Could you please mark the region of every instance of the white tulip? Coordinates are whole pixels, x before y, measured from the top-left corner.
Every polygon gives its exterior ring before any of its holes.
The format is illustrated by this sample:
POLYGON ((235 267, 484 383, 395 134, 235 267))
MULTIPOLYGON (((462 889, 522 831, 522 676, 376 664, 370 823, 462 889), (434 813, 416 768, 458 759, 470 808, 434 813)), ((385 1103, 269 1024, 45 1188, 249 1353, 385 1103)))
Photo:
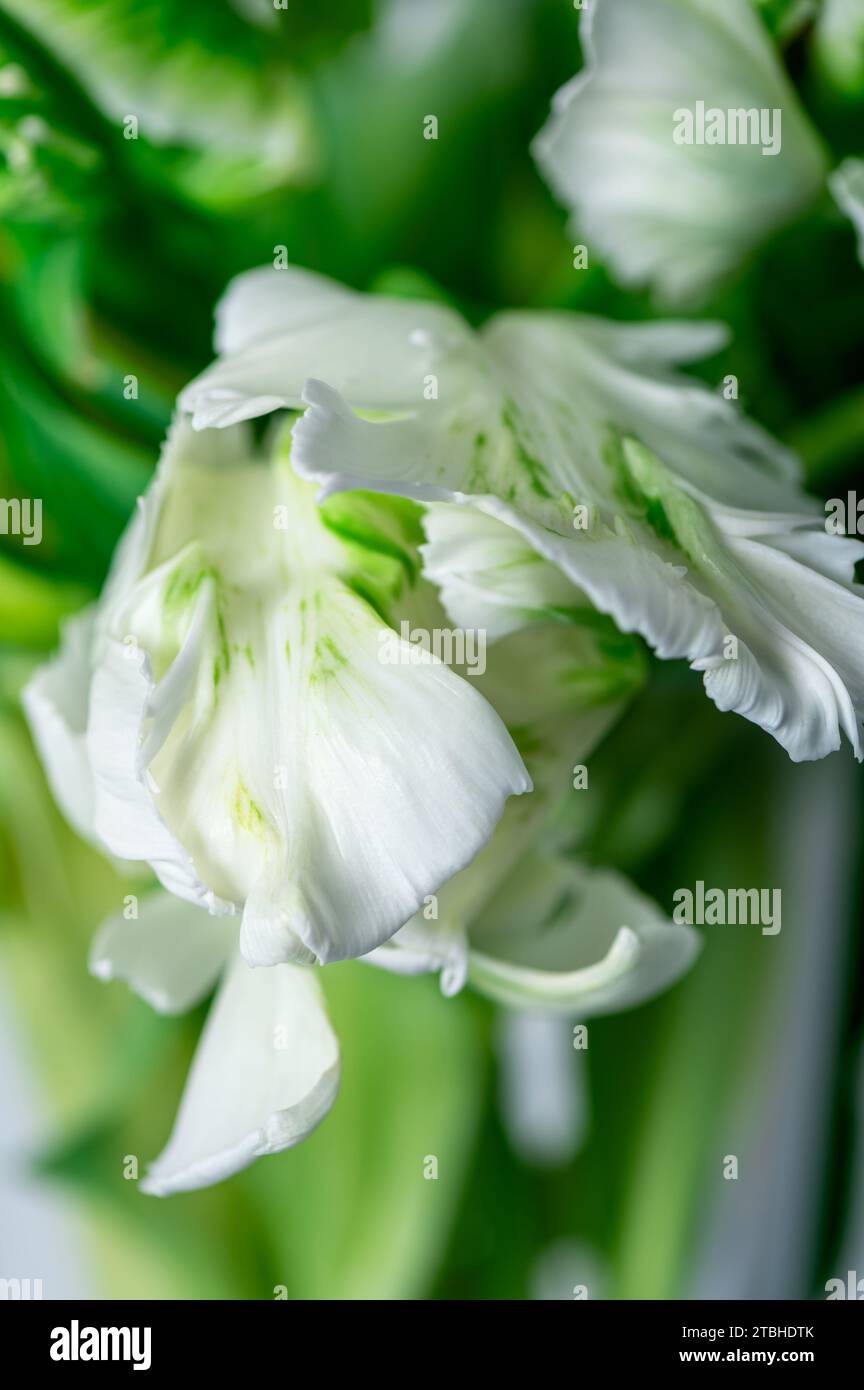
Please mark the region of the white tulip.
POLYGON ((156 479, 122 542, 99 607, 70 624, 59 657, 29 685, 24 702, 56 795, 74 825, 120 859, 148 861, 165 888, 216 913, 242 913, 240 947, 250 965, 322 962, 364 954, 388 938, 487 842, 509 795, 530 791, 528 774, 500 718, 474 687, 426 651, 405 664, 379 661, 379 634, 387 625, 368 599, 384 604, 400 565, 323 524, 311 490, 288 466, 287 434, 264 461, 255 456, 245 428, 196 435, 182 419, 173 429, 156 479))
MULTIPOLYGON (((301 1140, 325 1116, 338 1090, 338 1050, 312 965, 353 956, 400 973, 440 972, 446 994, 469 984, 503 1005, 584 1017, 633 1006, 673 983, 696 958, 698 934, 669 922, 619 876, 580 867, 557 852, 546 816, 569 788, 573 759, 585 759, 643 676, 640 646, 624 632, 643 633, 663 655, 711 658, 726 629, 710 590, 721 564, 705 550, 698 583, 685 580, 673 542, 691 547, 741 497, 750 510, 800 504, 788 455, 712 395, 668 369, 718 342, 714 327, 668 324, 626 328, 566 315, 504 315, 478 336, 446 308, 359 296, 307 272, 261 271, 237 280, 219 310, 220 360, 182 395, 199 433, 182 416, 171 432, 157 476, 125 536, 100 603, 68 624, 59 656, 31 681, 24 702, 56 796, 77 830, 120 858, 147 861, 169 893, 143 899, 138 920, 111 919, 95 940, 91 967, 102 979, 123 978, 158 1010, 181 1012, 219 985, 171 1138, 143 1185, 162 1195, 211 1183, 301 1140), (401 615, 436 629, 448 619, 484 631, 491 643, 486 669, 464 674, 411 645, 410 660, 381 661, 381 633, 398 653, 401 615), (359 493, 317 504, 311 479, 333 492, 356 486, 423 499, 426 540, 417 553, 405 503, 359 493), (283 408, 306 412, 292 432, 282 426, 259 454, 244 420, 283 408)), ((790 554, 810 514, 783 517, 790 554)))
POLYGON ((839 746, 843 731, 860 757, 860 721, 864 700, 864 602, 852 575, 864 548, 860 541, 827 534, 819 505, 800 490, 796 459, 722 396, 672 369, 719 347, 725 335, 717 325, 670 322, 618 324, 566 312, 499 314, 476 333, 448 308, 360 295, 307 272, 263 270, 243 275, 230 287, 219 314, 220 357, 180 398, 199 428, 228 423, 284 407, 307 409, 294 428, 293 466, 327 493, 366 487, 453 507, 432 509, 427 520, 426 572, 439 587, 455 621, 486 627, 496 635, 563 609, 598 610, 611 616, 621 631, 641 634, 663 658, 687 657, 720 709, 737 711, 773 735, 796 761, 821 757, 839 746), (550 563, 531 571, 532 554, 550 563))
MULTIPOLYGON (((626 688, 613 683, 635 679, 626 662, 610 661, 590 633, 577 626, 532 627, 496 642, 480 689, 518 732, 535 785, 535 795, 511 799, 488 845, 387 942, 363 960, 398 974, 439 973, 444 994, 454 994, 467 983, 496 1001, 515 1008, 548 1009, 579 1017, 631 1007, 670 985, 689 967, 698 952, 699 936, 690 927, 674 925, 617 875, 583 869, 538 845, 555 843, 547 824, 549 814, 568 790, 571 759, 587 757, 617 715, 626 688)), ((163 1196, 222 1180, 260 1156, 289 1147, 310 1133, 335 1101, 339 1076, 338 1045, 329 1024, 314 968, 285 963, 254 970, 239 956, 237 917, 217 916, 159 890, 141 899, 135 916, 117 915, 102 926, 92 946, 91 969, 102 980, 123 980, 161 1013, 188 1010, 222 980, 189 1076, 172 1137, 141 1185, 144 1191, 163 1196)))
MULTIPOLYGON (((193 436, 182 423, 172 433, 159 476, 121 546, 101 605, 69 623, 62 652, 30 685, 24 699, 55 793, 78 831, 126 858, 147 858, 171 893, 154 891, 104 924, 93 943, 90 968, 101 980, 124 980, 159 1012, 180 1013, 217 989, 169 1142, 142 1182, 142 1190, 162 1196, 222 1181, 257 1158, 292 1146, 311 1132, 335 1102, 340 1054, 314 968, 295 961, 300 930, 290 916, 298 886, 309 894, 329 953, 347 954, 367 901, 368 961, 400 973, 439 972, 446 994, 470 983, 501 1003, 585 1014, 627 1007, 671 984, 695 958, 699 938, 690 928, 673 926, 621 880, 538 854, 550 808, 570 792, 570 763, 588 756, 643 676, 638 645, 592 621, 531 625, 500 635, 475 686, 430 657, 391 668, 371 664, 383 620, 347 586, 360 578, 380 607, 401 603, 399 545, 371 524, 387 517, 388 503, 351 498, 347 512, 319 514, 306 484, 289 472, 286 448, 255 462, 242 428, 193 436), (511 799, 488 845, 480 843, 511 779, 519 791, 531 784, 504 725, 514 729, 537 792, 511 799), (393 875, 399 862, 415 877, 415 899, 394 899, 393 875), (370 870, 370 837, 377 833, 391 849, 380 876, 370 870), (441 845, 453 857, 438 892, 441 845), (269 895, 249 926, 249 904, 261 901, 262 879, 269 895), (549 931, 534 953, 531 935, 549 919, 549 931), (463 738, 464 769, 451 750, 463 738)), ((419 585, 412 610, 430 624, 447 621, 428 586, 419 585)), ((553 597, 573 599, 572 586, 551 570, 553 597)))

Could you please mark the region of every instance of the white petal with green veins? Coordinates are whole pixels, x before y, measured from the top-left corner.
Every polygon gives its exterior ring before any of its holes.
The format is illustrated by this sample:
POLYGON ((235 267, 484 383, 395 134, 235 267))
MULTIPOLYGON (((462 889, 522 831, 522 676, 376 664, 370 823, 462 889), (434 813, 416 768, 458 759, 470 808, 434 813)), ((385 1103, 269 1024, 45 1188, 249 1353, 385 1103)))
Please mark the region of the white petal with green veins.
POLYGON ((182 421, 173 430, 154 491, 159 506, 144 508, 123 548, 98 616, 86 743, 94 775, 96 833, 118 856, 147 859, 170 891, 217 912, 243 911, 240 944, 250 964, 326 961, 369 952, 402 926, 440 885, 465 866, 488 839, 509 795, 531 790, 530 778, 499 716, 475 689, 434 657, 402 642, 381 617, 411 580, 406 548, 413 521, 409 505, 387 498, 376 517, 373 499, 339 500, 322 514, 311 488, 290 469, 286 447, 274 446, 267 462, 255 457, 245 428, 196 434, 182 421))
POLYGON ((497 636, 558 610, 588 605, 611 617, 621 632, 640 634, 663 658, 685 658, 706 674, 705 687, 721 708, 736 710, 770 731, 795 759, 820 757, 839 744, 841 727, 858 750, 857 713, 864 703, 861 664, 836 641, 837 622, 861 623, 862 593, 850 582, 855 543, 819 533, 821 508, 801 491, 796 458, 716 391, 673 370, 723 342, 717 326, 673 322, 625 325, 567 312, 499 314, 475 334, 449 309, 358 295, 298 270, 280 291, 278 271, 244 276, 228 293, 233 351, 188 388, 187 405, 209 419, 220 407, 213 381, 234 382, 234 407, 250 415, 269 409, 256 394, 262 365, 282 374, 282 397, 308 406, 293 430, 293 465, 303 477, 321 484, 325 496, 358 487, 466 509, 464 518, 439 521, 433 504, 424 559, 456 621, 471 619, 497 636), (781 565, 800 596, 801 628, 768 597, 770 571, 781 565), (335 362, 332 379, 298 382, 303 365, 328 358, 335 362), (270 276, 274 296, 256 337, 251 316, 270 276), (528 547, 567 577, 570 589, 528 558, 528 547), (639 477, 633 447, 651 464, 652 484, 639 477), (740 637, 741 659, 734 667, 727 656, 730 637, 740 637), (514 529, 524 544, 496 535, 496 523, 514 529), (376 360, 362 334, 374 322, 376 360))

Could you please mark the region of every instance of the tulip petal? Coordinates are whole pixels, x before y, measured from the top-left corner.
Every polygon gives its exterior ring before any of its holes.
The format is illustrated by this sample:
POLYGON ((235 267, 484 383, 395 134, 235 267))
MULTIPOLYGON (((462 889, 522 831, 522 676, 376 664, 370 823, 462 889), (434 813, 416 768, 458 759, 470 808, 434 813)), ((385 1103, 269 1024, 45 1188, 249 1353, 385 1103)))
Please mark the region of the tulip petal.
POLYGON ((555 95, 552 115, 534 142, 534 156, 554 192, 573 215, 572 233, 599 250, 623 284, 652 284, 668 303, 700 298, 775 228, 793 219, 818 193, 826 169, 819 141, 778 61, 774 46, 748 0, 726 0, 720 7, 711 0, 598 0, 582 13, 581 32, 586 68, 555 95), (705 133, 697 128, 699 104, 705 113, 705 133), (721 140, 714 141, 713 121, 722 120, 721 140))
MULTIPOLYGON (((430 653, 401 639, 378 614, 393 584, 407 582, 402 552, 394 538, 373 532, 369 501, 353 521, 345 507, 324 523, 311 487, 297 479, 279 445, 266 462, 255 457, 245 428, 196 434, 182 420, 173 430, 160 474, 161 501, 144 573, 133 584, 116 584, 102 616, 87 743, 97 785, 97 829, 104 842, 124 857, 147 858, 166 888, 215 912, 243 911, 240 946, 251 965, 326 962, 371 951, 412 917, 429 894, 470 860, 487 841, 509 795, 531 790, 530 779, 500 717, 474 688, 430 653)), ((388 503, 385 522, 398 521, 388 503)))
POLYGON ((513 732, 535 785, 532 797, 510 801, 488 844, 466 868, 449 880, 400 931, 363 959, 396 974, 440 973, 442 993, 455 994, 465 985, 468 974, 468 938, 472 923, 482 918, 490 901, 535 844, 555 842, 554 814, 565 797, 572 796, 574 760, 584 760, 620 715, 626 696, 633 694, 644 677, 642 653, 636 643, 612 630, 611 636, 604 633, 601 615, 593 615, 599 631, 573 624, 533 624, 496 642, 488 652, 488 666, 478 685, 513 732))
POLYGON ((137 917, 128 919, 122 913, 111 917, 99 929, 91 948, 90 969, 101 980, 123 979, 141 997, 160 1013, 177 1014, 185 1012, 210 992, 237 945, 237 925, 223 918, 215 917, 165 892, 155 891, 140 899, 137 905, 137 917))
POLYGON ((632 1008, 671 985, 692 965, 700 948, 700 938, 692 928, 673 925, 653 903, 615 872, 587 869, 567 860, 536 855, 526 856, 474 924, 470 932, 469 981, 476 988, 501 1003, 515 1007, 559 1009, 580 1018, 632 1008))
MULTIPOLYGON (((628 1009, 665 990, 690 968, 702 944, 692 927, 673 925, 652 902, 616 873, 588 868, 534 848, 517 860, 466 924, 464 911, 471 899, 464 886, 460 894, 442 895, 442 922, 416 919, 365 959, 396 974, 440 972, 443 993, 456 993, 466 982, 495 1001, 516 1008, 562 1011, 581 1018, 628 1009)), ((462 879, 477 878, 473 866, 462 879)))
POLYGON ((321 962, 364 953, 385 940, 422 906, 424 897, 465 866, 489 838, 509 795, 530 790, 530 781, 500 718, 475 690, 427 651, 407 644, 386 628, 349 592, 337 589, 324 593, 305 646, 299 626, 290 638, 298 675, 286 671, 275 679, 296 684, 280 705, 306 709, 302 728, 284 730, 280 764, 287 772, 280 798, 262 789, 260 804, 266 818, 278 824, 285 854, 266 865, 246 903, 241 941, 248 960, 265 964, 305 950, 321 962), (305 656, 317 650, 325 653, 304 670, 305 656))
MULTIPOLYGON (((335 377, 307 380, 301 396, 308 408, 293 428, 293 464, 299 475, 322 486, 324 496, 356 487, 393 493, 431 505, 424 562, 453 620, 499 637, 564 608, 593 608, 611 617, 621 632, 640 634, 662 658, 685 658, 705 676, 705 688, 721 709, 737 711, 771 732, 795 759, 822 757, 838 745, 842 728, 858 753, 857 717, 864 703, 859 666, 831 637, 841 616, 857 626, 862 592, 850 581, 855 544, 818 534, 819 506, 801 491, 796 458, 721 396, 671 368, 717 346, 723 333, 712 324, 613 324, 581 314, 521 312, 497 315, 474 337, 452 314, 419 333, 433 389, 422 393, 391 304, 381 308, 378 327, 401 348, 390 399, 362 379, 370 355, 340 329, 373 313, 373 301, 349 292, 345 314, 333 309, 341 292, 301 275, 298 315, 286 329, 290 293, 263 318, 270 334, 254 348, 279 363, 289 343, 292 377, 309 342, 320 356, 327 342, 335 355, 335 377), (778 619, 768 569, 781 563, 798 590, 810 585, 799 628, 790 610, 778 619), (826 614, 824 646, 815 607, 826 614), (728 653, 730 636, 739 644, 732 665, 728 653), (519 534, 506 539, 498 522, 519 534)), ((694 23, 707 54, 724 36, 733 40, 731 53, 717 59, 729 77, 742 54, 774 82, 774 54, 749 11, 739 34, 725 13, 708 43, 703 0, 650 0, 694 23)), ((248 343, 252 309, 244 326, 227 332, 227 341, 248 343)), ((253 305, 252 280, 236 294, 253 305)), ((428 306, 402 304, 403 311, 424 314, 428 306)))
POLYGON ((700 583, 722 608, 727 627, 723 653, 692 664, 704 672, 705 690, 721 710, 736 710, 774 736, 795 762, 823 757, 840 746, 842 729, 860 760, 861 754, 860 722, 864 714, 864 587, 851 581, 853 563, 864 555, 864 544, 830 535, 807 516, 758 516, 683 494, 658 459, 635 442, 627 441, 623 449, 631 478, 670 528, 700 583), (787 530, 777 535, 770 528, 784 522, 787 530))
POLYGON ((91 653, 95 621, 95 606, 91 606, 64 622, 61 631, 61 642, 59 652, 37 671, 22 692, 22 704, 52 792, 70 825, 86 840, 95 840, 93 778, 87 759, 86 734, 91 678, 91 653))
MULTIPOLYGON (((537 496, 529 469, 502 473, 501 492, 517 495, 513 503, 491 493, 471 492, 484 479, 470 471, 459 477, 458 468, 467 461, 452 433, 418 419, 405 418, 376 425, 352 413, 338 394, 322 382, 309 382, 305 392, 309 408, 294 428, 294 463, 301 476, 321 482, 325 488, 376 487, 427 501, 447 501, 474 507, 516 529, 545 558, 559 567, 601 612, 608 613, 623 632, 638 632, 664 657, 702 657, 716 651, 723 631, 715 606, 684 583, 681 570, 675 568, 649 531, 622 522, 614 529, 600 522, 578 535, 573 528, 572 505, 555 497, 544 485, 544 496, 537 496)), ((573 496, 592 496, 578 484, 573 496)))
MULTIPOLYGON (((294 428, 296 468, 328 489, 350 486, 380 487, 434 503, 448 501, 484 514, 478 520, 440 520, 433 506, 424 557, 454 619, 484 623, 496 634, 540 617, 553 591, 548 571, 532 571, 517 543, 494 537, 494 520, 504 523, 572 582, 574 597, 611 616, 620 631, 640 633, 662 658, 685 657, 704 674, 706 691, 722 710, 735 710, 773 734, 794 760, 821 757, 839 745, 841 728, 859 754, 857 719, 864 707, 864 671, 833 637, 837 624, 862 622, 864 591, 850 581, 852 565, 862 552, 853 541, 826 535, 817 504, 799 490, 795 458, 713 392, 646 363, 652 340, 639 325, 622 327, 575 315, 507 314, 492 321, 482 335, 488 350, 486 390, 468 373, 462 396, 451 392, 428 408, 380 423, 360 418, 332 388, 318 381, 306 384, 307 412, 294 428), (780 564, 801 596, 800 615, 771 595, 770 572, 780 564), (521 610, 513 581, 526 584, 521 610), (495 411, 492 381, 501 391, 495 411)), ((687 353, 688 333, 668 324, 660 352, 687 353)))
POLYGON ((206 1186, 231 1176, 260 1156, 276 1153, 299 1142, 319 1124, 333 1104, 339 1084, 338 1045, 325 1011, 319 984, 311 969, 286 964, 254 970, 236 956, 207 1018, 168 1145, 150 1168, 140 1187, 144 1192, 161 1196, 206 1186))
POLYGON ((484 630, 492 642, 566 608, 588 607, 588 599, 562 571, 541 556, 518 531, 487 514, 472 509, 441 503, 428 504, 423 519, 426 542, 421 548, 424 576, 438 588, 442 603, 452 621, 462 628, 484 630))
POLYGON ((309 376, 321 376, 334 383, 350 402, 370 410, 410 409, 423 401, 427 380, 443 345, 470 344, 470 334, 459 316, 442 305, 358 294, 312 272, 292 267, 281 269, 262 267, 239 276, 231 284, 217 311, 217 346, 223 355, 184 389, 179 398, 180 408, 191 413, 195 429, 233 424, 280 408, 301 408, 303 384, 309 376))
MULTIPOLYGON (((466 982, 468 970, 468 948, 465 933, 460 927, 428 920, 419 915, 404 926, 388 941, 362 958, 367 962, 395 974, 412 976, 420 974, 433 973, 440 975, 442 993, 449 997, 459 992, 466 982)), ((471 874, 471 867, 464 873, 471 874)))
POLYGON ((87 737, 88 759, 95 781, 94 826, 100 842, 121 859, 149 861, 163 887, 185 899, 221 914, 234 911, 231 901, 219 897, 202 880, 189 853, 169 827, 154 797, 155 786, 143 750, 152 758, 166 738, 172 723, 165 710, 176 713, 190 692, 211 619, 210 595, 204 592, 183 645, 161 683, 155 679, 150 658, 136 643, 105 638, 92 681, 87 737))

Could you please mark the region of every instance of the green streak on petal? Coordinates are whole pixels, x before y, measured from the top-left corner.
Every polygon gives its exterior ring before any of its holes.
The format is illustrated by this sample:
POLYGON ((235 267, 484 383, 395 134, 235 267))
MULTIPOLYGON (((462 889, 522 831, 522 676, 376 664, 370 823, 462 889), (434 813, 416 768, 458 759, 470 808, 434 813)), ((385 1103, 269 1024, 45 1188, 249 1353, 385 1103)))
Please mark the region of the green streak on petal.
POLYGON ((234 818, 240 827, 260 839, 264 838, 267 827, 266 819, 261 809, 252 797, 244 783, 239 781, 235 793, 233 807, 234 818))
POLYGON ((423 542, 422 509, 416 504, 399 497, 359 492, 335 494, 321 506, 319 515, 325 526, 344 546, 343 563, 337 568, 342 581, 369 604, 385 623, 391 623, 391 610, 404 593, 406 585, 414 587, 420 572, 419 545, 423 542))
POLYGON ((348 665, 348 659, 335 642, 331 636, 323 636, 316 641, 314 652, 314 659, 309 679, 311 684, 321 681, 331 679, 337 675, 339 671, 348 665))
POLYGON ((699 568, 713 568, 710 558, 712 551, 716 550, 713 529, 702 508, 678 486, 669 470, 644 446, 632 439, 625 439, 624 444, 624 460, 634 486, 639 489, 645 507, 645 518, 661 538, 679 548, 699 568))
POLYGON ((231 652, 225 619, 221 608, 217 603, 216 619, 219 641, 219 651, 216 657, 213 668, 213 679, 214 687, 218 688, 223 675, 227 676, 231 668, 231 652))
MULTIPOLYGON (((368 605, 386 626, 396 626, 386 604, 382 599, 382 595, 366 579, 355 576, 345 580, 346 587, 363 602, 368 605)), ((399 596, 394 594, 394 598, 399 596)))
POLYGON ((220 660, 224 667, 226 674, 230 671, 231 661, 230 644, 228 638, 226 625, 224 615, 220 607, 217 611, 217 625, 219 633, 221 646, 220 660))
POLYGON ((615 493, 626 512, 641 515, 644 511, 644 498, 636 485, 630 472, 624 450, 623 437, 616 431, 611 431, 604 440, 601 451, 602 461, 613 476, 615 493))
POLYGON ((420 567, 415 548, 423 542, 422 508, 412 501, 395 496, 362 492, 336 493, 321 504, 319 514, 324 525, 340 538, 396 561, 404 568, 409 580, 413 582, 420 567))
POLYGON ((512 437, 519 461, 527 474, 532 492, 550 501, 554 498, 546 483, 547 472, 542 462, 530 454, 522 442, 515 418, 516 407, 510 402, 502 412, 502 422, 505 429, 512 437))
POLYGON ((213 567, 203 565, 196 569, 191 569, 181 564, 172 571, 165 588, 163 602, 166 617, 176 616, 180 611, 185 610, 195 598, 202 584, 209 579, 216 581, 218 577, 213 567))

